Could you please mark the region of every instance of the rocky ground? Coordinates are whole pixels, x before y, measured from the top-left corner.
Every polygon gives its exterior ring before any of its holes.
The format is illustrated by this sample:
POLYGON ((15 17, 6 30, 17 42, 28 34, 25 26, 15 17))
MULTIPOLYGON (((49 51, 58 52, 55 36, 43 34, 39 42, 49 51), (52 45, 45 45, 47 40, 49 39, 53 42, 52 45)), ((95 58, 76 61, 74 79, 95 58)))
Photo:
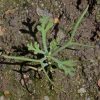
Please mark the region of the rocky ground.
MULTIPOLYGON (((80 43, 96 46, 93 48, 75 47, 75 50, 69 50, 67 49, 59 53, 59 57, 63 59, 69 58, 74 59, 78 59, 79 63, 76 67, 76 71, 74 75, 75 76, 66 76, 62 73, 64 72, 57 71, 53 73, 54 79, 56 84, 63 88, 66 93, 66 94, 61 91, 56 90, 55 92, 54 89, 51 90, 47 80, 45 78, 43 74, 37 75, 36 76, 34 71, 30 71, 23 73, 23 75, 19 72, 21 70, 20 67, 20 62, 14 63, 12 63, 12 60, 7 60, 1 57, 0 58, 0 100, 100 100, 100 66, 100 1, 98 0, 95 3, 95 0, 83 0, 85 1, 77 0, 0 0, 0 48, 3 53, 7 55, 13 54, 17 54, 22 55, 27 54, 27 50, 26 46, 28 42, 33 41, 34 43, 34 37, 33 39, 35 29, 35 25, 38 23, 40 16, 45 15, 55 18, 58 17, 63 11, 63 16, 62 16, 60 21, 59 26, 58 36, 60 40, 66 38, 67 34, 66 33, 71 30, 72 25, 86 7, 89 3, 89 8, 88 13, 85 17, 79 28, 75 37, 75 40, 80 43), (28 24, 27 25, 26 27, 24 23, 28 24), (34 22, 36 23, 34 24, 30 24, 34 22), (23 76, 24 77, 25 80, 23 80, 23 76)), ((41 44, 41 40, 39 35, 37 35, 40 44, 41 44)), ((25 71, 27 68, 25 65, 24 67, 25 71)))

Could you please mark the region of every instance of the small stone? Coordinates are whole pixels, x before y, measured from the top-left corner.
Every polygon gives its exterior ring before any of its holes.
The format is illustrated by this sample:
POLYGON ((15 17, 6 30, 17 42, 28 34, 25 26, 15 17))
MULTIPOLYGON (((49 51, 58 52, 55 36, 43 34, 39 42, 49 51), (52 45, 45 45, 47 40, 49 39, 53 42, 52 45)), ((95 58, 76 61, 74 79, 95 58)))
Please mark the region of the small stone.
POLYGON ((86 92, 85 88, 80 88, 78 91, 78 93, 82 96, 85 92, 86 94, 86 92))
POLYGON ((44 100, 49 100, 49 97, 48 96, 44 96, 44 100))
POLYGON ((85 99, 87 100, 91 100, 91 98, 89 97, 87 98, 85 99))
POLYGON ((24 79, 28 79, 29 77, 30 76, 25 74, 23 75, 24 79))
POLYGON ((9 96, 10 94, 11 93, 7 90, 5 90, 4 93, 5 96, 9 96))
POLYGON ((22 78, 21 81, 22 86, 24 86, 24 80, 22 78))
POLYGON ((32 80, 29 80, 28 83, 31 84, 32 84, 32 80))
POLYGON ((41 6, 44 7, 44 5, 45 4, 41 3, 41 6))
POLYGON ((44 9, 46 10, 40 9, 42 8, 37 7, 36 11, 39 16, 47 16, 52 17, 52 14, 47 11, 49 10, 44 9))
POLYGON ((1 26, 0 27, 0 36, 3 36, 5 32, 5 28, 1 26))
POLYGON ((97 85, 98 83, 99 88, 100 86, 100 79, 99 79, 97 85))
POLYGON ((5 100, 4 96, 0 96, 0 100, 5 100))

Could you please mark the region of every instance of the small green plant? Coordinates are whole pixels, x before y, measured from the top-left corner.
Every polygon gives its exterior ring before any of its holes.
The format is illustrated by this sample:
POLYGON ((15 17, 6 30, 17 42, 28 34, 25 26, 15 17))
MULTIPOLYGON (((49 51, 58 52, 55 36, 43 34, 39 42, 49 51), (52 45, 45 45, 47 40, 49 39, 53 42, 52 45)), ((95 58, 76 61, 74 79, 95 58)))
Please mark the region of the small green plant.
POLYGON ((53 25, 53 20, 47 16, 44 16, 40 18, 40 25, 37 26, 38 31, 40 31, 42 36, 43 49, 42 47, 41 49, 39 43, 35 41, 34 44, 32 43, 27 44, 28 49, 29 51, 33 51, 35 55, 40 54, 41 54, 44 56, 40 59, 36 59, 30 58, 19 56, 9 56, 3 55, 4 58, 15 59, 15 60, 28 61, 34 64, 38 64, 42 65, 38 68, 30 67, 31 68, 34 70, 41 71, 43 71, 49 81, 54 85, 53 81, 49 78, 48 73, 46 69, 48 69, 51 73, 53 70, 51 69, 53 69, 52 65, 54 65, 60 70, 64 71, 64 72, 67 76, 68 74, 71 75, 75 70, 74 66, 76 66, 76 61, 71 60, 73 59, 61 60, 57 58, 57 53, 61 51, 67 47, 76 46, 74 45, 83 46, 87 46, 88 48, 88 45, 85 45, 74 42, 74 40, 73 39, 76 33, 76 31, 85 15, 88 9, 88 5, 86 8, 75 24, 75 25, 72 30, 70 39, 65 42, 61 47, 59 47, 55 39, 51 41, 50 45, 47 45, 47 36, 46 36, 48 31, 52 28, 54 24, 53 25))

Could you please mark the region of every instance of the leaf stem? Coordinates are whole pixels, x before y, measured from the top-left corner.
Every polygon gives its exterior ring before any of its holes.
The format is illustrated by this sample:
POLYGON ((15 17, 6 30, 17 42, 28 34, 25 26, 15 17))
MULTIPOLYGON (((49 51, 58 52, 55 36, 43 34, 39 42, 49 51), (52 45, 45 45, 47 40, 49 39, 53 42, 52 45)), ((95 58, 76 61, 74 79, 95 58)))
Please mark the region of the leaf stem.
POLYGON ((43 63, 41 63, 42 69, 47 78, 52 85, 59 90, 64 92, 65 93, 67 92, 62 89, 58 88, 59 87, 55 84, 54 83, 49 77, 47 73, 44 68, 43 63))
POLYGON ((74 37, 79 26, 82 21, 82 20, 87 12, 89 6, 88 4, 86 8, 78 19, 76 23, 75 22, 75 26, 74 26, 72 31, 71 34, 70 43, 72 41, 74 37))
POLYGON ((45 52, 46 54, 48 52, 47 48, 47 44, 45 43, 47 43, 46 38, 46 33, 44 29, 42 32, 42 39, 45 52))
POLYGON ((25 61, 35 62, 40 63, 40 60, 30 59, 31 58, 26 58, 23 56, 11 56, 1 55, 5 58, 18 60, 25 61))
POLYGON ((72 42, 77 30, 77 29, 79 26, 82 20, 86 13, 88 9, 89 5, 88 5, 80 17, 79 16, 77 23, 76 21, 74 28, 73 26, 73 31, 72 31, 70 40, 61 47, 56 50, 52 55, 55 55, 62 50, 69 46, 73 44, 72 42))
POLYGON ((72 45, 76 46, 74 45, 79 46, 81 46, 94 48, 96 46, 92 46, 79 43, 75 42, 72 42, 72 45))
POLYGON ((57 53, 61 51, 67 47, 68 47, 72 44, 69 42, 67 43, 66 43, 61 47, 59 48, 51 54, 53 56, 57 54, 57 53))

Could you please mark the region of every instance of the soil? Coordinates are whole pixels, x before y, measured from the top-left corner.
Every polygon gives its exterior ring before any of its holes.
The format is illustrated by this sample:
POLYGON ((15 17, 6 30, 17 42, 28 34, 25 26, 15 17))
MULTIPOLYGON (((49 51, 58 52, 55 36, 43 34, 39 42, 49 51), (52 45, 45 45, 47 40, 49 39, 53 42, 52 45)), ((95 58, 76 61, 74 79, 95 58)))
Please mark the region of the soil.
POLYGON ((66 32, 70 31, 70 29, 75 21, 86 7, 88 3, 89 4, 89 8, 88 13, 85 17, 83 21, 78 29, 75 39, 77 42, 90 45, 94 45, 95 47, 94 48, 78 47, 74 47, 75 50, 66 49, 61 52, 58 57, 61 59, 65 59, 67 58, 74 59, 78 59, 79 61, 78 66, 77 64, 76 70, 73 76, 69 76, 64 75, 64 73, 58 70, 53 73, 54 78, 55 82, 59 87, 63 88, 66 93, 54 89, 50 89, 50 87, 43 73, 41 74, 37 73, 37 75, 33 70, 27 71, 28 70, 27 66, 24 66, 24 75, 25 76, 21 75, 20 70, 22 69, 19 67, 24 65, 19 62, 15 62, 15 61, 2 58, 2 55, 0 58, 0 100, 100 100, 100 87, 98 83, 100 79, 100 4, 99 0, 95 1, 96 0, 0 0, 0 50, 4 53, 2 54, 11 55, 13 54, 18 55, 28 55, 26 46, 30 41, 34 42, 35 38, 33 37, 36 36, 40 44, 41 44, 41 37, 35 29, 41 15, 47 15, 52 17, 54 18, 58 17, 63 11, 63 15, 60 20, 58 36, 61 41, 62 38, 62 43, 63 41, 66 37, 66 32), (37 35, 35 35, 35 32, 37 32, 37 35), (23 81, 23 77, 26 79, 24 80, 23 81), (27 83, 25 85, 24 81, 27 83))

